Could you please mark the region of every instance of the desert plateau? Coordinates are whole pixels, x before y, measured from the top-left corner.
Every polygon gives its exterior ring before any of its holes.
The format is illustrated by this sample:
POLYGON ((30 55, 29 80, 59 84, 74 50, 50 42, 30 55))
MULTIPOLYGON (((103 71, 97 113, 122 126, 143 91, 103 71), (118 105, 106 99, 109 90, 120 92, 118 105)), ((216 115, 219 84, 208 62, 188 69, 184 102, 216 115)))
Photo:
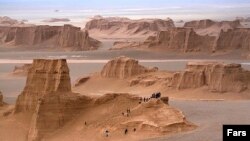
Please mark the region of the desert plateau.
MULTIPOLYGON (((226 140, 224 132, 225 125, 250 125, 250 26, 250 2, 233 0, 229 1, 186 1, 140 0, 100 1, 74 0, 70 1, 26 0, 2 0, 0 4, 0 141, 222 141, 226 140)), ((231 137, 228 132, 227 137, 231 137)))

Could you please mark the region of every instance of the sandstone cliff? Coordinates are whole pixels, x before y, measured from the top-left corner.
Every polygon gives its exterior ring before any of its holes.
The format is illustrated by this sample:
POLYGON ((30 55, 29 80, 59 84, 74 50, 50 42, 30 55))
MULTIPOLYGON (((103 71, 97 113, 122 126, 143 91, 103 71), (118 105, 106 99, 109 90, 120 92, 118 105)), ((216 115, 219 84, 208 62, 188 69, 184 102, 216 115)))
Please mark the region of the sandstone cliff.
POLYGON ((250 29, 246 28, 239 28, 237 29, 233 29, 226 31, 221 31, 218 40, 216 42, 215 46, 215 50, 228 50, 237 49, 250 50, 250 29))
POLYGON ((35 59, 32 64, 31 68, 29 69, 25 87, 23 91, 18 97, 16 104, 16 112, 28 111, 32 111, 32 113, 35 109, 39 99, 45 95, 48 94, 56 92, 65 92, 63 93, 71 92, 71 87, 69 74, 69 70, 65 59, 57 60, 51 60, 35 59))
POLYGON ((155 33, 157 31, 161 31, 170 28, 174 27, 174 22, 170 19, 163 20, 161 19, 148 19, 132 20, 127 18, 115 17, 110 17, 104 18, 100 16, 97 17, 95 17, 90 21, 86 24, 85 29, 90 31, 89 32, 91 33, 108 35, 108 36, 115 35, 143 35, 155 33))
POLYGON ((109 61, 103 68, 101 72, 101 74, 103 77, 112 78, 118 78, 123 79, 136 75, 144 73, 149 72, 157 71, 158 69, 159 68, 154 68, 150 69, 143 66, 138 63, 138 61, 124 56, 120 56, 122 57, 113 58, 115 59, 109 61))
POLYGON ((211 62, 200 63, 198 62, 192 62, 187 65, 185 72, 176 73, 173 78, 172 82, 174 87, 178 89, 194 88, 198 88, 204 86, 208 86, 208 89, 213 92, 240 92, 245 90, 249 88, 250 86, 250 71, 247 71, 242 68, 240 64, 226 64, 211 62))
POLYGON ((242 27, 242 26, 239 20, 231 21, 223 21, 219 22, 210 20, 208 19, 204 19, 206 20, 194 21, 186 22, 184 25, 185 28, 193 28, 196 32, 197 34, 202 35, 218 36, 221 31, 226 31, 230 29, 233 29, 242 27))
POLYGON ((18 97, 15 107, 15 113, 30 113, 33 115, 30 129, 28 137, 28 140, 32 141, 41 140, 44 136, 53 131, 61 127, 75 116, 91 99, 87 97, 76 94, 71 92, 71 87, 69 73, 69 69, 67 63, 65 59, 53 60, 35 59, 32 64, 31 68, 29 69, 27 78, 26 85, 23 91, 18 97))
POLYGON ((144 43, 148 48, 159 48, 169 50, 180 51, 184 52, 201 51, 211 51, 213 47, 213 42, 214 44, 215 37, 205 36, 198 35, 193 29, 187 28, 173 28, 165 31, 161 31, 154 37, 152 36, 147 39, 144 43))
POLYGON ((184 27, 193 28, 200 28, 198 29, 204 28, 208 28, 212 26, 217 26, 223 28, 233 28, 231 29, 241 27, 240 21, 239 20, 231 21, 223 21, 219 22, 208 19, 204 19, 206 20, 193 21, 187 22, 184 24, 184 27))
POLYGON ((16 46, 27 47, 35 49, 42 49, 46 48, 59 49, 80 50, 87 50, 96 49, 100 42, 90 37, 87 31, 81 31, 81 29, 80 28, 69 25, 59 26, 52 26, 40 25, 42 26, 22 27, 0 27, 0 43, 5 45, 12 46, 16 46))

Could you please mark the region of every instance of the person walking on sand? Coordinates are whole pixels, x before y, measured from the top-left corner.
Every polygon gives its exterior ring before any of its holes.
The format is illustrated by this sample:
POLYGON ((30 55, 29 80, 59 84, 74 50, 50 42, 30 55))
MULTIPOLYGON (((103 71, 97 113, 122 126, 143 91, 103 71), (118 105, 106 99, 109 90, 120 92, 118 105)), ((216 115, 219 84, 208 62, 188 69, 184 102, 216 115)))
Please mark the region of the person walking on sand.
POLYGON ((127 127, 124 132, 125 136, 126 135, 128 131, 127 127))
POLYGON ((105 132, 105 136, 108 137, 109 135, 109 131, 107 129, 105 132))

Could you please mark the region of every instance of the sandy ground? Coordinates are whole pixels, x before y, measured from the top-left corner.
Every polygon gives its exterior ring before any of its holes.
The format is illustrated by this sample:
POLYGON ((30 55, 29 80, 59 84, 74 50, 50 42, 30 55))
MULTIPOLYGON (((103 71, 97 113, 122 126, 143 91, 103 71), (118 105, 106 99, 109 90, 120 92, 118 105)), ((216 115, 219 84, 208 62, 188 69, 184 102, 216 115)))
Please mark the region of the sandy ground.
MULTIPOLYGON (((185 132, 183 133, 179 133, 175 135, 168 135, 168 136, 146 139, 148 141, 166 141, 164 140, 173 141, 222 141, 222 124, 250 124, 250 109, 249 111, 250 101, 199 101, 177 100, 170 100, 170 105, 179 109, 183 111, 187 119, 197 125, 198 125, 198 128, 192 131, 185 132)), ((25 139, 27 127, 21 124, 13 124, 13 120, 19 120, 23 118, 19 116, 18 118, 5 119, 6 122, 3 123, 1 118, 0 126, 0 140, 5 141, 6 134, 1 134, 2 133, 6 133, 6 131, 10 133, 16 132, 20 140, 25 139), (7 128, 6 124, 11 125, 7 128)), ((78 126, 70 126, 76 128, 74 130, 82 131, 85 127, 77 122, 78 126)), ((65 135, 69 133, 68 130, 64 130, 63 132, 59 131, 65 135)), ((70 136, 65 136, 61 135, 66 139, 70 139, 70 136)), ((80 119, 83 125, 84 123, 84 119, 80 119)), ((16 137, 12 135, 13 136, 12 140, 16 140, 16 137)), ((84 138, 84 135, 78 137, 84 138)), ((88 134, 95 136, 92 132, 92 134, 88 134)), ((73 134, 72 131, 70 134, 73 134)))
POLYGON ((249 110, 250 102, 248 101, 171 101, 169 104, 183 111, 187 118, 192 122, 199 126, 196 130, 190 132, 177 134, 179 135, 157 138, 150 139, 146 141, 204 141, 222 141, 222 124, 250 124, 250 108, 249 110))

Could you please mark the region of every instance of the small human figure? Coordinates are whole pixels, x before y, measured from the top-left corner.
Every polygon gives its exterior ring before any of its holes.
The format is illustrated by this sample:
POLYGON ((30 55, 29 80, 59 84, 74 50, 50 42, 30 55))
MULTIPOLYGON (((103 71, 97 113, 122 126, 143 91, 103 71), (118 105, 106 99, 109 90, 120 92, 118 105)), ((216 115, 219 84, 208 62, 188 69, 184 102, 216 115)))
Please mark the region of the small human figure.
POLYGON ((130 113, 130 109, 128 107, 127 112, 128 113, 130 113))
POLYGON ((85 124, 86 127, 87 123, 86 120, 84 124, 85 124))
POLYGON ((157 93, 156 94, 156 98, 160 98, 161 97, 161 93, 159 92, 157 93))
POLYGON ((156 98, 156 94, 154 92, 151 96, 151 98, 156 98))
POLYGON ((123 117, 124 116, 124 112, 122 112, 123 117))
POLYGON ((141 101, 139 101, 139 104, 141 104, 141 101))
POLYGON ((125 136, 127 134, 128 130, 129 129, 125 129, 124 134, 125 132, 125 136))
POLYGON ((143 98, 144 102, 146 101, 145 97, 143 98))
POLYGON ((134 128, 133 130, 135 133, 136 129, 136 128, 134 128))
POLYGON ((109 135, 109 131, 107 129, 105 132, 106 137, 110 136, 109 135))

